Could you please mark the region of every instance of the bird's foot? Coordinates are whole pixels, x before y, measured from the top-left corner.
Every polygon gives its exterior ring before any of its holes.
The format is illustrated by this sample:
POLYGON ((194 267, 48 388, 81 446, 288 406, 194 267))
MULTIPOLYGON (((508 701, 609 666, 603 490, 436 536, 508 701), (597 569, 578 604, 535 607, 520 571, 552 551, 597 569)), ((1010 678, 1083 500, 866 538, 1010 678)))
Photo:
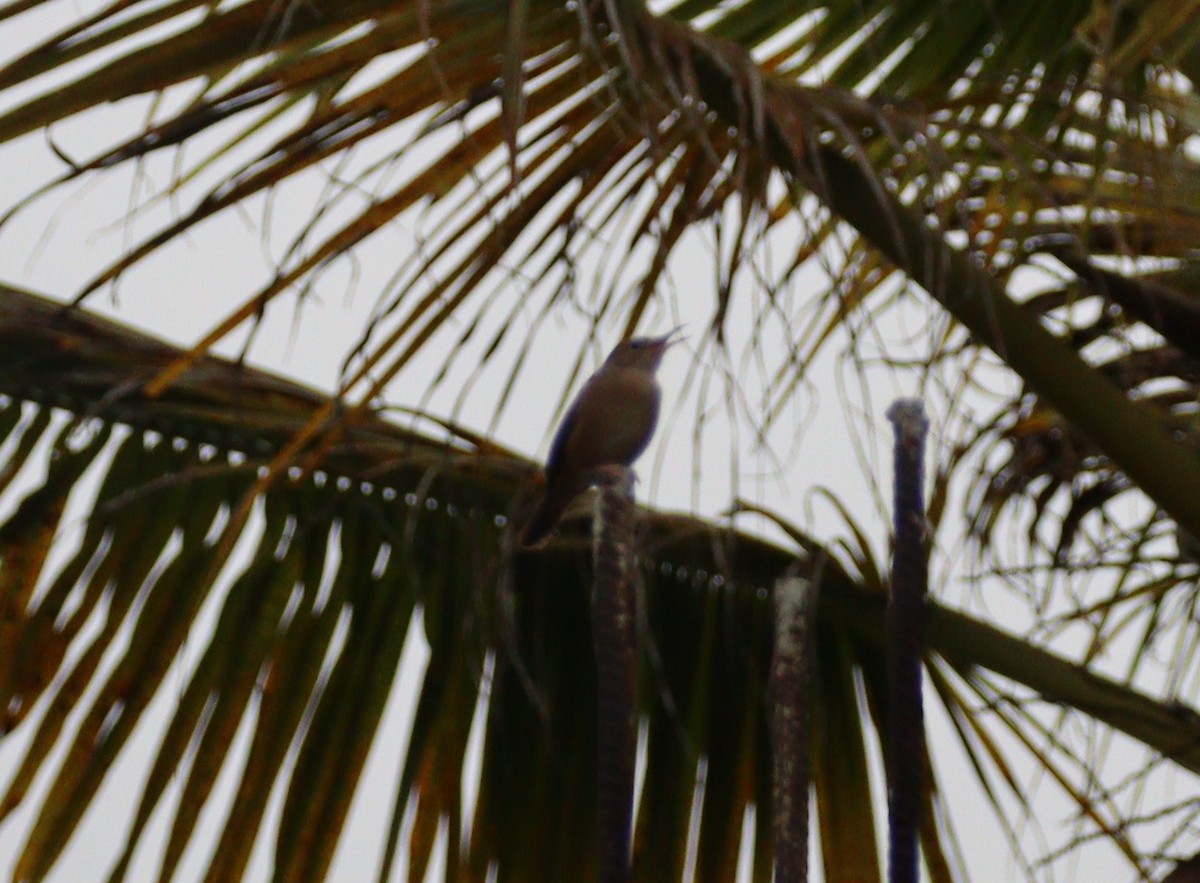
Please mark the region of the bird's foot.
POLYGON ((594 468, 591 474, 592 482, 600 487, 624 487, 630 494, 636 479, 636 474, 632 468, 619 464, 611 464, 594 468))

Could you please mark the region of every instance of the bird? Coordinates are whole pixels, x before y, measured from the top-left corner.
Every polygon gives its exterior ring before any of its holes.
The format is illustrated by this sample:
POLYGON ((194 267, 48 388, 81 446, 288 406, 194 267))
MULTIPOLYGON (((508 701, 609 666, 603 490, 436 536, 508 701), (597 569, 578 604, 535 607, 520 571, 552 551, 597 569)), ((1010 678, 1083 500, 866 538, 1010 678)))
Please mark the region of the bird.
POLYGON ((600 469, 613 466, 629 466, 647 447, 657 423, 661 393, 655 374, 668 347, 677 341, 677 328, 662 337, 625 339, 615 347, 600 367, 585 384, 569 408, 555 435, 545 469, 545 492, 538 507, 523 529, 520 539, 523 547, 530 549, 544 546, 568 505, 598 479, 600 469))

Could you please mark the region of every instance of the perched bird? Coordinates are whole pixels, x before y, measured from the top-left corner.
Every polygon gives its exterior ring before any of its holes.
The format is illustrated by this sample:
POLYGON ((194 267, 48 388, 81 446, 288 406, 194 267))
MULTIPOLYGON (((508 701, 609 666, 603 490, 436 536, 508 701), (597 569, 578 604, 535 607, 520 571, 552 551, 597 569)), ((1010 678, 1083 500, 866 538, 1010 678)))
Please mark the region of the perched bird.
POLYGON ((538 547, 546 541, 569 504, 597 479, 597 470, 607 466, 628 466, 645 450, 655 429, 659 410, 660 388, 654 376, 676 330, 662 337, 630 339, 619 343, 595 374, 588 380, 570 407, 555 436, 546 466, 546 487, 543 499, 521 534, 521 544, 528 549, 538 547))

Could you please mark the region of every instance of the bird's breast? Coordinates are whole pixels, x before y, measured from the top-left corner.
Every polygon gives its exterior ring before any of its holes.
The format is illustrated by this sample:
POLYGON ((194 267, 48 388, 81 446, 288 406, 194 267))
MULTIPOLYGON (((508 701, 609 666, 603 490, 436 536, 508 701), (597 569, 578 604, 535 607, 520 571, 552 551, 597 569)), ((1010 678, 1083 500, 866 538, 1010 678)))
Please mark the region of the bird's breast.
POLYGON ((642 370, 610 367, 593 378, 581 393, 576 412, 571 441, 570 459, 583 468, 614 464, 628 465, 644 450, 654 430, 659 408, 660 389, 652 373, 642 370))

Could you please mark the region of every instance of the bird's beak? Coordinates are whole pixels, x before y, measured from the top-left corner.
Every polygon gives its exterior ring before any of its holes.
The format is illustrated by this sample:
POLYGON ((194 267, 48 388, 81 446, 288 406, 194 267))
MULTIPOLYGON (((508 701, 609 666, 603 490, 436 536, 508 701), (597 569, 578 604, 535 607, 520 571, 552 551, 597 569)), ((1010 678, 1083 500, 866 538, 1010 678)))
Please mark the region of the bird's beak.
POLYGON ((686 326, 682 324, 673 328, 670 332, 657 339, 663 347, 669 347, 686 339, 686 336, 680 333, 686 326))

